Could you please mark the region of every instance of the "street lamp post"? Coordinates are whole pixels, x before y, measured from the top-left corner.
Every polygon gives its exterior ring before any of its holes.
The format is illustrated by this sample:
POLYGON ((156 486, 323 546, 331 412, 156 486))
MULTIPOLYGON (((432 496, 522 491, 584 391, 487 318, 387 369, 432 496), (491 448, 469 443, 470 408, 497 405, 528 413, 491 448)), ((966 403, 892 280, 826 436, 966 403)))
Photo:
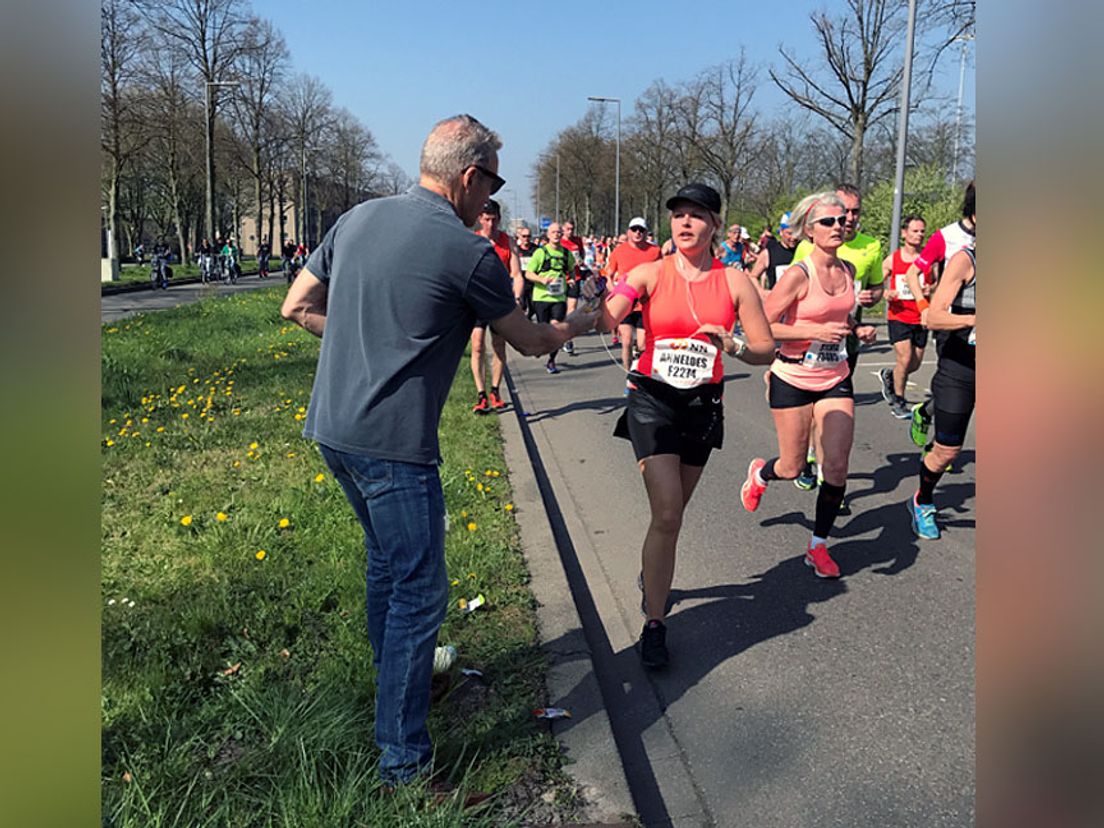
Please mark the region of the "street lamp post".
POLYGON ((617 104, 617 132, 615 166, 615 222, 614 235, 616 236, 620 231, 619 207, 620 203, 620 156, 621 134, 621 99, 617 98, 593 96, 588 96, 588 100, 602 103, 611 102, 617 104))
POLYGON ((229 81, 205 81, 205 112, 206 164, 206 235, 209 241, 213 244, 215 235, 214 182, 215 174, 213 153, 211 105, 210 91, 211 87, 225 87, 239 86, 239 82, 229 81))
POLYGON ((967 53, 967 45, 969 41, 975 39, 973 35, 965 34, 958 37, 962 42, 962 49, 960 67, 960 74, 956 113, 954 149, 951 180, 953 185, 957 183, 957 175, 959 143, 961 132, 961 123, 963 111, 962 106, 964 87, 965 69, 967 53))
POLYGON ((909 0, 905 49, 901 87, 901 100, 898 125, 898 135, 896 153, 895 182, 889 240, 891 254, 899 248, 899 242, 903 195, 905 158, 908 128, 911 76, 913 53, 916 10, 917 5, 916 0, 909 0))

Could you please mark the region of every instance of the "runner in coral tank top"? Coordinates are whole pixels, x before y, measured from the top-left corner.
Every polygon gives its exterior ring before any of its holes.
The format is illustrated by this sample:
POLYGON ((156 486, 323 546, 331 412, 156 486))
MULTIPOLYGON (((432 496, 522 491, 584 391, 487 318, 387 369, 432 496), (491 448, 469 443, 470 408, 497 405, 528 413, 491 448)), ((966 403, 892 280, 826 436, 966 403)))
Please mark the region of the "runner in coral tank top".
POLYGON ((606 301, 601 330, 611 330, 630 313, 635 302, 641 302, 646 336, 643 353, 629 376, 628 404, 613 434, 631 441, 647 492, 652 515, 643 544, 640 584, 643 591, 642 608, 647 619, 638 644, 642 664, 650 670, 668 665, 664 618, 672 581, 682 515, 712 450, 721 447, 723 438, 723 352, 753 364, 769 364, 775 347, 757 290, 744 274, 712 257, 712 240, 722 225, 720 196, 704 184, 689 184, 668 201, 674 252, 660 260, 638 264, 619 280, 606 301), (742 343, 731 335, 738 317, 747 341, 742 343))
POLYGON ((782 343, 769 374, 768 398, 778 438, 778 456, 770 460, 752 459, 740 496, 745 510, 755 512, 770 480, 795 480, 805 463, 811 425, 815 420, 823 450, 821 463, 824 479, 818 490, 813 533, 804 559, 819 577, 838 578, 841 570, 828 553, 826 542, 844 496, 854 425, 854 395, 848 358, 848 334, 852 332, 859 342, 872 342, 876 333, 872 326, 857 325, 852 314, 856 304, 854 265, 839 258, 835 252, 843 245, 846 214, 843 200, 834 192, 822 192, 803 199, 791 212, 795 234, 811 240, 813 249, 807 258, 786 270, 766 301, 764 310, 774 338, 782 343))

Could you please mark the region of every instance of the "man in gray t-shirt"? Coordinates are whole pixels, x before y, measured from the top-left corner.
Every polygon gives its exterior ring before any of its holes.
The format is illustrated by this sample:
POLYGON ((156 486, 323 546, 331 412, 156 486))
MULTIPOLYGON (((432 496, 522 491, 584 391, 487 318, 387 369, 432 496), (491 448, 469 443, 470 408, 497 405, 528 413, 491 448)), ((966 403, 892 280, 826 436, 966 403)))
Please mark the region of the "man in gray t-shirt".
POLYGON ((436 636, 446 610, 448 586, 444 560, 444 499, 437 470, 439 418, 476 318, 490 320, 491 329, 525 355, 548 354, 592 327, 600 314, 580 311, 562 322, 533 325, 516 305, 505 268, 487 240, 468 231, 485 201, 505 183, 497 174, 500 139, 475 119, 463 114, 437 123, 422 148, 419 184, 402 195, 362 203, 340 217, 291 286, 280 312, 323 340, 304 435, 315 440, 363 526, 367 551, 367 623, 377 671, 376 740, 381 750, 380 775, 385 784, 404 783, 429 770, 432 748, 426 726, 436 636))

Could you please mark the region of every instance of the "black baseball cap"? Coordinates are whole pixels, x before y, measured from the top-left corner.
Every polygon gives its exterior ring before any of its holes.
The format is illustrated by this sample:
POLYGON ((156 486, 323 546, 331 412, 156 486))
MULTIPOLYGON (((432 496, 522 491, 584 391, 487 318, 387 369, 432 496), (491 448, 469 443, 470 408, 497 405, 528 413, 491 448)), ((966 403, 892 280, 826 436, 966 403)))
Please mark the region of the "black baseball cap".
POLYGON ((686 201, 699 205, 714 213, 721 213, 721 199, 716 190, 709 186, 701 183, 691 183, 682 187, 674 196, 667 200, 666 205, 667 209, 672 209, 677 202, 686 201))
POLYGON ((501 215, 501 209, 499 203, 493 199, 488 199, 481 208, 481 213, 499 215, 501 215))

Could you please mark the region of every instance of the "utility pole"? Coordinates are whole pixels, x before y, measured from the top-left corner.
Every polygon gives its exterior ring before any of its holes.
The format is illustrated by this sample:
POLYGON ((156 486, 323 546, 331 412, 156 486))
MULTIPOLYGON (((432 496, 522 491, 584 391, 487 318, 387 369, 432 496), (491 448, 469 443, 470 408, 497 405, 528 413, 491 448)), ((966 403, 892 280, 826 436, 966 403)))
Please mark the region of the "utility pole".
POLYGON ((916 10, 916 0, 908 0, 908 19, 903 69, 896 158, 896 165, 892 217, 889 235, 890 254, 898 249, 899 243, 904 181, 905 156, 907 139, 911 78, 916 10))

